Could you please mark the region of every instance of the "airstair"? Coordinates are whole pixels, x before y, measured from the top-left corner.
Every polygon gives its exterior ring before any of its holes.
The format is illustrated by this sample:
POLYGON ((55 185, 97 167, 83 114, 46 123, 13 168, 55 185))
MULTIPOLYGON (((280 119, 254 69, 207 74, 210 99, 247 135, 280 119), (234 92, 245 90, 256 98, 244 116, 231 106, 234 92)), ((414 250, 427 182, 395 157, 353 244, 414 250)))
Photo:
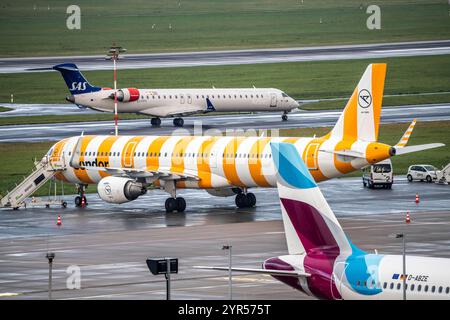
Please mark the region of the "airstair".
POLYGON ((441 170, 436 171, 437 177, 436 183, 450 184, 450 163, 449 163, 441 170))
POLYGON ((46 183, 50 179, 54 177, 56 173, 66 170, 66 165, 64 162, 64 157, 52 158, 46 156, 40 161, 35 161, 35 168, 29 176, 28 176, 10 192, 5 196, 0 199, 0 207, 7 207, 17 209, 25 204, 25 199, 30 196, 46 183))

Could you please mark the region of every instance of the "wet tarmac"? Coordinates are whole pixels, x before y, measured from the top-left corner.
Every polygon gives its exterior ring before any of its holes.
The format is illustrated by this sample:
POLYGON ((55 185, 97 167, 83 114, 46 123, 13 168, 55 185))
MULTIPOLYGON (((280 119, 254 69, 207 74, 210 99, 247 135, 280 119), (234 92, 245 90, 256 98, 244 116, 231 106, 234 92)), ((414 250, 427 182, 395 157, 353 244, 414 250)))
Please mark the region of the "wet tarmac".
MULTIPOLYGON (((193 266, 206 265, 227 266, 228 254, 220 249, 224 243, 233 244, 233 260, 235 266, 258 268, 264 259, 287 253, 276 189, 259 189, 254 191, 258 200, 257 207, 249 209, 235 209, 234 198, 213 198, 203 191, 184 190, 179 193, 187 199, 188 207, 185 213, 164 214, 163 206, 166 195, 160 191, 153 191, 133 202, 121 206, 102 203, 95 194, 88 194, 89 205, 84 209, 75 208, 71 203, 68 208, 34 208, 0 211, 0 299, 47 299, 48 264, 45 255, 47 251, 55 252, 53 298, 58 299, 165 299, 165 278, 150 275, 145 262, 146 257, 168 256, 179 257, 179 273, 173 276, 172 295, 173 299, 227 299, 228 277, 222 272, 193 269, 193 266), (69 267, 81 269, 81 290, 72 290, 67 288, 70 271, 69 267), (62 218, 62 227, 56 227, 56 218, 59 213, 62 218)), ((333 209, 354 243, 369 251, 376 249, 380 252, 399 253, 401 249, 400 243, 388 235, 397 232, 406 232, 408 236, 408 254, 450 257, 450 186, 415 182, 410 184, 403 177, 396 177, 392 190, 379 189, 371 190, 363 188, 360 178, 344 178, 323 182, 320 186, 333 209), (405 212, 410 211, 412 221, 409 225, 405 224, 405 212), (416 191, 420 196, 419 204, 414 203, 416 191)), ((235 273, 233 280, 234 299, 311 299, 267 276, 235 273)), ((71 202, 72 195, 65 198, 71 202)))

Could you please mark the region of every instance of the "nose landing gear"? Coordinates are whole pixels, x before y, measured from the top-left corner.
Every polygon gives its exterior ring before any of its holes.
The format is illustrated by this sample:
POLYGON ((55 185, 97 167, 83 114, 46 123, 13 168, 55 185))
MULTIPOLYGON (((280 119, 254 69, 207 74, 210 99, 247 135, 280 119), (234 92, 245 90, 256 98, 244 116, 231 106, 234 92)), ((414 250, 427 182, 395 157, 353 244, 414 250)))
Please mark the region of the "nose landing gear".
POLYGON ((85 195, 85 191, 87 187, 87 185, 77 185, 77 192, 79 195, 75 197, 74 201, 76 207, 84 207, 88 205, 86 196, 85 195))

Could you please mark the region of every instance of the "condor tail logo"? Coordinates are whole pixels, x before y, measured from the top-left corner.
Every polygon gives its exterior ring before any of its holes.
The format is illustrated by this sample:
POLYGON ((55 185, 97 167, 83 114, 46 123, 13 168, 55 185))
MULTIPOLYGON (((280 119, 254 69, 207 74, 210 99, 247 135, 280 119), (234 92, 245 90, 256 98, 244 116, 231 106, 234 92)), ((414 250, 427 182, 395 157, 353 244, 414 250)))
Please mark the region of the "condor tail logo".
POLYGON ((69 88, 71 92, 72 91, 84 91, 86 90, 86 86, 87 82, 72 82, 71 88, 69 88))

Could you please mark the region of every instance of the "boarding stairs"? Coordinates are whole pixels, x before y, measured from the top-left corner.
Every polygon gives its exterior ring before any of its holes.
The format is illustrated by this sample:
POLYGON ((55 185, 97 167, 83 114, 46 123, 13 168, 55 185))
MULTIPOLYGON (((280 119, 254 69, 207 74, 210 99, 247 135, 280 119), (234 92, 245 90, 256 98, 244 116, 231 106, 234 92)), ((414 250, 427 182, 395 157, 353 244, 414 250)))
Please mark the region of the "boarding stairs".
POLYGON ((449 163, 441 170, 436 171, 437 177, 436 183, 450 184, 450 163, 449 163))
POLYGON ((19 184, 5 196, 0 199, 0 207, 17 209, 25 204, 25 199, 32 195, 50 179, 54 177, 59 172, 66 170, 66 165, 64 161, 64 157, 56 157, 54 158, 46 156, 40 161, 35 161, 35 169, 19 184))

